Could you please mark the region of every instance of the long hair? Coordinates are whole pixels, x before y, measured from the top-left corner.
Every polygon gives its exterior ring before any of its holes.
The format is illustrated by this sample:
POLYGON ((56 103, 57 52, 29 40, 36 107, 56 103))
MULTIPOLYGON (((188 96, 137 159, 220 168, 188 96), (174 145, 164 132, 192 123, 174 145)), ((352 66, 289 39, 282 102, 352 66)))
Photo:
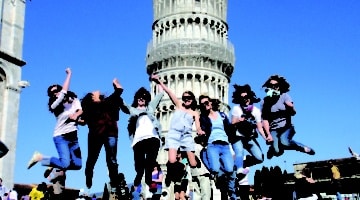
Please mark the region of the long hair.
POLYGON ((48 103, 48 108, 51 113, 54 113, 55 116, 57 116, 63 112, 65 107, 64 107, 63 103, 68 102, 69 102, 74 99, 78 97, 77 96, 75 93, 71 91, 67 91, 67 93, 64 98, 61 104, 56 107, 57 108, 52 109, 51 106, 53 103, 57 98, 54 94, 54 92, 59 92, 62 90, 62 86, 57 84, 56 84, 49 86, 47 90, 47 94, 49 98, 48 103), (57 88, 55 90, 51 90, 55 87, 57 88))
POLYGON ((232 95, 232 102, 236 104, 241 104, 242 102, 241 94, 243 93, 247 93, 248 96, 250 101, 250 104, 256 103, 260 102, 260 98, 258 98, 254 92, 251 89, 250 85, 246 84, 244 85, 240 85, 234 84, 233 86, 235 90, 234 91, 232 95))
MULTIPOLYGON (((197 101, 194 94, 192 93, 194 92, 188 91, 184 91, 182 95, 183 96, 184 94, 188 94, 191 98, 192 99, 192 103, 190 105, 190 109, 195 110, 197 109, 197 101)), ((183 105, 184 107, 184 102, 183 105)))
MULTIPOLYGON (((93 94, 90 92, 91 93, 87 93, 81 100, 81 104, 83 112, 82 116, 83 118, 87 118, 93 110, 92 108, 94 104, 94 102, 92 98, 93 94)), ((105 95, 100 95, 100 97, 99 97, 101 101, 104 99, 105 99, 105 95)))
POLYGON ((151 99, 151 95, 149 91, 143 87, 142 87, 138 89, 135 94, 134 97, 133 101, 131 106, 133 107, 137 107, 138 105, 138 99, 141 97, 143 97, 145 101, 145 105, 147 106, 151 99))
POLYGON ((201 105, 201 100, 204 99, 208 99, 209 101, 210 102, 211 102, 211 98, 209 96, 205 95, 200 95, 199 98, 199 107, 201 115, 208 115, 210 111, 206 110, 205 106, 201 105))
POLYGON ((280 92, 282 93, 286 93, 286 92, 290 91, 290 85, 283 76, 277 75, 274 75, 270 76, 267 80, 262 86, 263 88, 267 88, 270 87, 271 84, 270 83, 271 80, 274 80, 278 82, 280 92))

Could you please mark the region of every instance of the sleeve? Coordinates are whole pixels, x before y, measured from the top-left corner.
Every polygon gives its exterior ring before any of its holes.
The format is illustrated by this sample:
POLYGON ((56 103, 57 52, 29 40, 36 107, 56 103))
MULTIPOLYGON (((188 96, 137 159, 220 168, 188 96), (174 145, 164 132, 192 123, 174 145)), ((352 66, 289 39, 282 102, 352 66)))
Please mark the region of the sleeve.
POLYGON ((120 106, 120 108, 122 111, 123 112, 126 114, 130 114, 131 115, 132 114, 132 110, 130 105, 129 105, 124 101, 122 99, 122 102, 120 106))
POLYGON ((82 110, 81 101, 80 103, 79 99, 75 98, 77 99, 74 99, 73 104, 75 109, 78 110, 82 110))
POLYGON ((60 105, 65 97, 65 96, 67 92, 63 90, 61 90, 59 95, 55 101, 51 104, 51 109, 54 109, 60 105))
POLYGON ((113 103, 114 103, 120 104, 121 102, 119 101, 122 101, 122 98, 120 97, 123 91, 123 89, 121 88, 114 88, 114 91, 109 97, 105 98, 113 103))
POLYGON ((291 97, 288 93, 284 93, 284 102, 291 102, 292 104, 293 101, 291 97))
POLYGON ((152 99, 149 104, 153 109, 154 107, 154 110, 157 108, 161 100, 164 95, 164 92, 161 92, 157 94, 153 99, 153 101, 152 99))
POLYGON ((254 116, 256 124, 257 123, 258 123, 262 121, 261 116, 261 112, 259 108, 255 107, 254 106, 252 113, 253 117, 254 116))
POLYGON ((234 117, 240 118, 243 114, 243 112, 241 108, 239 107, 241 106, 234 106, 231 112, 231 116, 234 117))

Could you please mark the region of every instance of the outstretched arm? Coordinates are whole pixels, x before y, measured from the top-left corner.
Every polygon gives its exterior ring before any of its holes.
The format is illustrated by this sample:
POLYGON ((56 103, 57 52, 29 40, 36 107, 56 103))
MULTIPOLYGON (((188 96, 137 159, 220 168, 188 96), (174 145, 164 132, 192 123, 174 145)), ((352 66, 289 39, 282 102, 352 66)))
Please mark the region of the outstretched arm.
POLYGON ((70 68, 66 68, 65 73, 66 71, 66 75, 67 74, 64 82, 62 88, 64 91, 68 91, 69 89, 71 76, 72 74, 72 72, 70 68))
POLYGON ((180 107, 181 105, 181 101, 177 99, 176 95, 161 81, 157 75, 153 74, 152 73, 151 78, 152 80, 159 84, 162 88, 169 96, 171 100, 174 104, 176 107, 180 107))

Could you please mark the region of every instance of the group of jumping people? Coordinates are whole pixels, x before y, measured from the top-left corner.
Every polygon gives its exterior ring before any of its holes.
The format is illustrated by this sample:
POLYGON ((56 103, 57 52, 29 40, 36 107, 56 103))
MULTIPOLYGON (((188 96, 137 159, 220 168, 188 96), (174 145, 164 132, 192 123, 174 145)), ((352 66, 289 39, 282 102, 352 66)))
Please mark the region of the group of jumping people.
POLYGON ((296 113, 293 102, 289 94, 290 85, 283 76, 275 75, 270 76, 263 85, 266 95, 262 101, 256 95, 248 84, 242 85, 235 84, 232 96, 233 107, 229 116, 219 109, 221 102, 206 95, 200 95, 197 102, 195 95, 190 91, 184 91, 180 100, 172 90, 167 87, 158 75, 152 74, 150 78, 158 87, 156 95, 152 97, 150 93, 146 88, 142 87, 135 92, 134 98, 131 104, 127 104, 120 95, 124 92, 122 86, 116 78, 111 81, 114 89, 112 95, 106 96, 99 91, 90 92, 80 99, 75 93, 69 90, 72 71, 67 67, 65 82, 61 85, 56 84, 49 86, 47 92, 49 99, 48 103, 49 111, 55 115, 57 121, 53 133, 53 140, 59 156, 47 156, 35 151, 28 164, 28 169, 40 162, 50 170, 54 168, 64 170, 79 170, 82 166, 82 157, 77 134, 79 125, 88 125, 88 154, 85 168, 86 186, 91 189, 95 165, 102 147, 105 147, 106 159, 111 186, 110 193, 115 196, 119 189, 117 153, 119 111, 129 115, 128 130, 134 155, 134 163, 136 174, 133 184, 135 190, 140 186, 143 176, 146 184, 150 186, 152 182, 152 173, 157 164, 158 153, 162 145, 161 138, 162 129, 156 113, 162 97, 166 93, 175 106, 170 123, 169 130, 165 137, 164 149, 168 151, 168 159, 165 185, 169 186, 177 172, 176 167, 178 153, 183 152, 186 156, 191 169, 199 168, 201 164, 205 165, 214 180, 223 179, 227 185, 227 195, 232 199, 236 199, 235 186, 236 179, 241 180, 248 172, 248 167, 261 163, 264 159, 264 155, 257 140, 258 132, 269 146, 266 158, 270 159, 274 156, 281 156, 285 150, 295 150, 309 154, 314 155, 315 151, 311 148, 293 140, 295 132, 291 119, 296 113), (200 141, 203 147, 199 159, 195 154, 195 140, 200 141), (253 104, 261 102, 261 109, 253 104), (196 130, 196 140, 193 133, 193 125, 196 130), (244 159, 246 149, 249 155, 244 159))

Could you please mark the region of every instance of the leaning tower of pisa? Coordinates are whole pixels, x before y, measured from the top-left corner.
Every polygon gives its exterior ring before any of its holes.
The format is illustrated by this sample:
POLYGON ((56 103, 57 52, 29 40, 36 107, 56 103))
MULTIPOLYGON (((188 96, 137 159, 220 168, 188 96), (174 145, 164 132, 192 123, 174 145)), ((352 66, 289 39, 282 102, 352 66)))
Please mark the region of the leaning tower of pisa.
MULTIPOLYGON (((233 72, 235 59, 234 54, 234 48, 228 39, 228 25, 226 21, 227 11, 227 0, 153 0, 153 12, 152 39, 148 45, 146 57, 147 74, 157 73, 170 89, 175 92, 178 98, 181 98, 182 93, 187 90, 192 91, 197 97, 201 94, 206 94, 213 98, 219 99, 223 104, 223 110, 228 111, 228 95, 230 78, 233 72)), ((166 135, 174 106, 166 94, 160 104, 157 116, 162 124, 162 137, 166 135)), ((164 168, 167 161, 167 152, 160 150, 158 161, 164 168)), ((152 96, 157 93, 156 85, 151 83, 152 96)))
MULTIPOLYGON (((152 26, 152 39, 148 45, 146 57, 147 74, 157 73, 167 86, 174 91, 180 99, 182 94, 186 90, 192 91, 197 97, 201 94, 206 94, 213 98, 217 98, 223 102, 225 111, 228 103, 229 82, 234 68, 234 48, 228 39, 228 24, 226 23, 227 9, 227 0, 153 0, 153 6, 154 20, 152 26)), ((158 116, 162 124, 163 136, 167 133, 172 112, 174 107, 169 98, 165 95, 159 107, 158 116)), ((157 91, 153 82, 151 86, 153 96, 157 91)))

